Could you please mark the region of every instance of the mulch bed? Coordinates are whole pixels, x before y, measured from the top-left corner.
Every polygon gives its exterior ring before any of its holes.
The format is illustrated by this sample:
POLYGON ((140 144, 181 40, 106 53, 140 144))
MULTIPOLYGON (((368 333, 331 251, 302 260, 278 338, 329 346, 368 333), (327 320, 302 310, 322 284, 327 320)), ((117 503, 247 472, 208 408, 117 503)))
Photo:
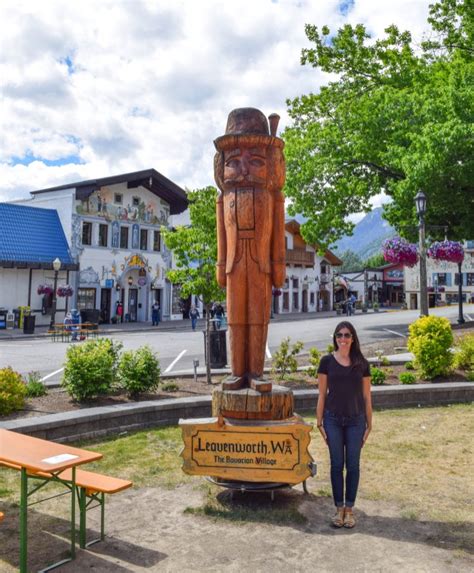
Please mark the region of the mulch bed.
MULTIPOLYGON (((80 403, 75 401, 62 389, 51 389, 46 396, 27 399, 25 409, 0 418, 3 421, 38 416, 87 408, 136 402, 123 393, 118 392, 112 395, 101 397, 94 400, 80 403)), ((142 394, 137 401, 161 400, 195 396, 210 395, 223 379, 223 374, 212 377, 212 384, 207 384, 205 377, 199 376, 196 383, 192 377, 168 379, 163 380, 162 386, 157 392, 142 394), (163 391, 162 387, 173 383, 179 389, 172 391, 163 391)), ((365 356, 370 357, 377 356, 379 351, 383 354, 394 354, 396 349, 402 352, 407 352, 404 346, 405 340, 401 339, 386 339, 374 344, 364 345, 362 349, 365 356)), ((277 381, 278 384, 293 389, 312 389, 317 388, 317 381, 306 373, 298 371, 287 380, 277 381)), ((393 365, 382 368, 387 374, 385 385, 393 385, 400 384, 398 377, 401 373, 406 371, 405 365, 393 365)), ((461 382, 468 381, 463 371, 455 371, 447 378, 439 378, 433 381, 418 380, 417 383, 461 382)), ((308 366, 308 355, 298 356, 298 363, 302 366, 308 366)))

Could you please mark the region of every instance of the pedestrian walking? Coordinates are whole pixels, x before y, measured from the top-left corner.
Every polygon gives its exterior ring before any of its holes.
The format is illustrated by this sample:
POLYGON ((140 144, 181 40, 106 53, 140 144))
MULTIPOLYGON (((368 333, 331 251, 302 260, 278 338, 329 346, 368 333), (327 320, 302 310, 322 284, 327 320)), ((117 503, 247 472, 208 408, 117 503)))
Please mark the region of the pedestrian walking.
POLYGON ((214 316, 216 323, 216 329, 220 329, 224 315, 224 310, 223 306, 219 303, 215 306, 214 316))
POLYGON ((116 310, 117 320, 122 323, 123 321, 123 306, 121 302, 119 301, 117 301, 116 306, 116 310))
POLYGON ((197 328, 196 327, 197 320, 200 316, 198 309, 193 304, 190 310, 189 314, 191 321, 192 329, 193 331, 197 328))
POLYGON ((160 307, 159 302, 155 300, 152 306, 152 326, 158 326, 160 321, 160 307))
POLYGON ((353 511, 357 493, 360 475, 359 465, 361 450, 371 432, 372 424, 371 382, 369 366, 361 351, 357 334, 352 324, 346 320, 337 325, 333 335, 334 352, 323 357, 320 362, 318 370, 319 395, 316 412, 318 429, 329 448, 331 467, 331 484, 336 513, 332 519, 333 526, 351 528, 355 526, 355 519, 353 511), (346 472, 344 484, 344 465, 346 472))

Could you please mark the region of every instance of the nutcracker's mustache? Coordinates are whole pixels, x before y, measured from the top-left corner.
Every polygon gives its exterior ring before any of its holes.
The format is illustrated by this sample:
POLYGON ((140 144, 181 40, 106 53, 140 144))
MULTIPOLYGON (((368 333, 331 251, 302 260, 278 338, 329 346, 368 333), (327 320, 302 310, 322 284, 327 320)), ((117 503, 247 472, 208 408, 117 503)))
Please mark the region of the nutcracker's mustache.
POLYGON ((225 178, 224 183, 228 185, 241 186, 242 183, 247 184, 251 183, 263 185, 266 183, 266 179, 250 174, 246 175, 241 175, 236 177, 230 178, 225 178))

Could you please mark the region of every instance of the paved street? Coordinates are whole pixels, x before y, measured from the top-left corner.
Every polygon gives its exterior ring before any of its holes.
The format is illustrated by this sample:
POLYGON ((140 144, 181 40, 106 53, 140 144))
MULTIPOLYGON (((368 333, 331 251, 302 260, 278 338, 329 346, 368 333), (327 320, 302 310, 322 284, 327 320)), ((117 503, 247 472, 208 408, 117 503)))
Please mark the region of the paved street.
MULTIPOLYGON (((124 349, 134 349, 145 344, 150 345, 159 355, 163 372, 177 374, 192 369, 193 359, 199 359, 200 366, 204 366, 204 338, 201 330, 191 331, 190 324, 188 320, 184 323, 162 323, 158 328, 146 327, 144 331, 131 330, 124 332, 108 332, 108 336, 123 343, 124 349)), ((0 336, 0 364, 4 366, 9 365, 24 375, 31 371, 39 371, 46 383, 57 384, 61 378, 63 363, 69 343, 53 342, 44 336, 36 338, 27 337, 10 340, 4 336, 0 336)), ((332 333, 337 323, 346 317, 324 312, 325 316, 318 315, 307 318, 300 315, 289 321, 282 315, 271 321, 268 340, 269 353, 273 354, 283 338, 289 336, 292 341, 300 340, 304 342, 305 349, 315 346, 324 351, 331 341, 332 333)), ((418 311, 389 311, 377 313, 357 314, 350 318, 356 328, 363 343, 371 343, 384 339, 392 338, 395 346, 404 346, 409 324, 418 317, 418 311)), ((458 316, 457 305, 435 309, 430 309, 429 313, 448 317, 454 324, 458 316)), ((464 305, 466 319, 474 317, 474 305, 464 305)))

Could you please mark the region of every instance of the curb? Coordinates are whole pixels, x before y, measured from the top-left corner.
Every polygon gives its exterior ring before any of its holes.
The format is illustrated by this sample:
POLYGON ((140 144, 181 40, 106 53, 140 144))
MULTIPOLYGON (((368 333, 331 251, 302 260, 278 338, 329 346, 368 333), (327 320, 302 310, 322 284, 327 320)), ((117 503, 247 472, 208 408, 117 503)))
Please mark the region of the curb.
MULTIPOLYGON (((61 442, 65 442, 101 438, 105 436, 135 431, 158 426, 177 425, 180 418, 199 418, 211 416, 212 396, 202 396, 145 402, 84 409, 79 411, 61 413, 32 418, 27 418, 0 423, 0 427, 41 438, 61 442)), ((406 386, 378 386, 372 388, 373 405, 377 408, 424 407, 474 401, 474 384, 467 382, 454 382, 452 383, 435 383, 406 386)), ((318 390, 294 390, 295 410, 302 412, 315 409, 318 394, 318 390)))

